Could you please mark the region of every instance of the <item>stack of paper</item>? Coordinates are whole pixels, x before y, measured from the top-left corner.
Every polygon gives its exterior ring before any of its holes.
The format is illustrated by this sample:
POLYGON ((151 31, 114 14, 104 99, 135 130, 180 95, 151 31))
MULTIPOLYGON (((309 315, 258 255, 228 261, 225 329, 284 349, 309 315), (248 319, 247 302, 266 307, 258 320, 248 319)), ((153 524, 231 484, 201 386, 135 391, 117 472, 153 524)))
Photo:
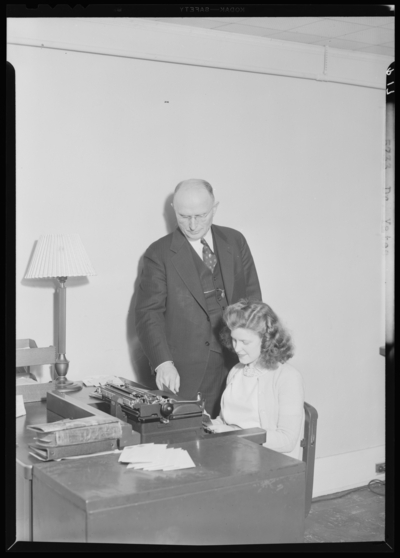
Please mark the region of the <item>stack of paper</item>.
POLYGON ((160 444, 148 443, 134 446, 125 447, 119 458, 120 463, 128 463, 127 468, 139 469, 148 471, 161 470, 173 470, 191 468, 196 466, 187 451, 181 448, 168 448, 166 444, 160 444))
POLYGON ((83 384, 87 387, 93 387, 102 386, 106 384, 106 383, 110 383, 119 386, 124 386, 124 381, 119 378, 120 377, 103 375, 104 376, 93 376, 88 378, 82 379, 83 384))

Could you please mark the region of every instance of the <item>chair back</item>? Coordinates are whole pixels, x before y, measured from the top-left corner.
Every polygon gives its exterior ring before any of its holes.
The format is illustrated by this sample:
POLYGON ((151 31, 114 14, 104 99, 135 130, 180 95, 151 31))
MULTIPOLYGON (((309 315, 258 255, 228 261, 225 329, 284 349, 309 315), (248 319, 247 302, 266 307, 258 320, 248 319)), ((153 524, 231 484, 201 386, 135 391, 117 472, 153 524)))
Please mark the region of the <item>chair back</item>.
POLYGON ((306 490, 305 497, 306 503, 305 516, 307 516, 311 507, 313 486, 316 443, 316 438, 318 414, 315 408, 305 402, 304 405, 305 416, 304 429, 304 437, 300 444, 303 449, 302 459, 306 465, 305 477, 306 479, 306 490))
POLYGON ((16 341, 16 368, 24 367, 28 367, 36 365, 54 364, 56 361, 56 346, 51 346, 43 348, 38 348, 36 342, 31 339, 20 339, 16 341))

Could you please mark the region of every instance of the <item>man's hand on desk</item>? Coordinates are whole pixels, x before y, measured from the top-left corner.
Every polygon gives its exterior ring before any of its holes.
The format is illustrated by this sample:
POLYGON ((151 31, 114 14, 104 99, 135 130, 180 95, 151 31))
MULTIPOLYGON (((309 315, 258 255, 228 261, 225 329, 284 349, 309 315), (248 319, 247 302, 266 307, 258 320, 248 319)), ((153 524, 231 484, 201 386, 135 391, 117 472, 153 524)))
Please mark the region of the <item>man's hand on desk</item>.
POLYGON ((180 377, 178 372, 172 361, 168 361, 158 366, 156 372, 156 382, 158 389, 163 390, 164 386, 170 389, 172 392, 177 393, 180 387, 180 377))

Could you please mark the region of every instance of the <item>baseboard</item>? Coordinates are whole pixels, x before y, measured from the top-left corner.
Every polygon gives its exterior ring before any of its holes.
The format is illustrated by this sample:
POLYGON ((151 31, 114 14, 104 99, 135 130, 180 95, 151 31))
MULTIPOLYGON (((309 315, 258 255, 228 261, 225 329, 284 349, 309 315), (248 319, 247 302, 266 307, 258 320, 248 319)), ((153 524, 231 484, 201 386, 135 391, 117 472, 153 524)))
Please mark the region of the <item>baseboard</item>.
POLYGON ((385 480, 385 474, 377 474, 375 471, 376 464, 385 462, 385 445, 376 447, 322 458, 316 458, 315 463, 313 494, 313 498, 342 491, 366 485, 373 479, 385 480))

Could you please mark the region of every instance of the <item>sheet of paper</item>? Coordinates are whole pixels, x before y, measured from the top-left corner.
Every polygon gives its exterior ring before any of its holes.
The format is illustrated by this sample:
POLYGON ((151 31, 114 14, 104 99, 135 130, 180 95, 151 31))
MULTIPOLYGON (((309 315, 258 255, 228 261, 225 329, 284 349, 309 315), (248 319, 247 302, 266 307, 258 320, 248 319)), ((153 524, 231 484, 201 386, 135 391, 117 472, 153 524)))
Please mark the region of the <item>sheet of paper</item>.
POLYGON ((142 444, 134 446, 129 446, 124 448, 122 453, 119 459, 120 462, 129 463, 149 463, 153 461, 167 449, 167 444, 158 444, 151 443, 147 444, 142 444))
POLYGON ((127 463, 127 468, 132 469, 149 471, 164 470, 174 470, 195 467, 195 464, 187 451, 181 448, 168 448, 166 444, 157 444, 149 443, 125 448, 120 456, 119 461, 123 463, 127 463))
POLYGON ((175 448, 168 457, 168 459, 164 465, 163 470, 173 470, 190 468, 195 467, 195 464, 187 451, 180 448, 175 448))
POLYGON ((218 433, 226 432, 235 430, 239 430, 241 428, 234 426, 222 424, 212 424, 212 425, 210 428, 213 432, 218 433))
POLYGON ((16 395, 16 417, 20 417, 21 416, 26 415, 26 410, 24 405, 23 396, 24 395, 16 395))

